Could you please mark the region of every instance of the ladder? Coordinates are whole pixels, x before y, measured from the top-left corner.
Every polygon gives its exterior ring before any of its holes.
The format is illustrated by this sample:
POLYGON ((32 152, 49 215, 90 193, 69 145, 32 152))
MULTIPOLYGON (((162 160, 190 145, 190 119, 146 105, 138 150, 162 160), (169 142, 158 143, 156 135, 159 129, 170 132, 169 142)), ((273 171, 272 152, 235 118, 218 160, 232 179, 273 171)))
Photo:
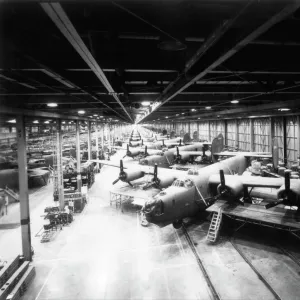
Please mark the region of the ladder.
POLYGON ((16 200, 14 201, 19 201, 19 195, 12 190, 6 186, 5 189, 5 193, 14 199, 16 200))
POLYGON ((220 207, 218 211, 219 212, 214 212, 208 232, 206 240, 213 243, 217 240, 221 223, 222 219, 222 211, 220 207))

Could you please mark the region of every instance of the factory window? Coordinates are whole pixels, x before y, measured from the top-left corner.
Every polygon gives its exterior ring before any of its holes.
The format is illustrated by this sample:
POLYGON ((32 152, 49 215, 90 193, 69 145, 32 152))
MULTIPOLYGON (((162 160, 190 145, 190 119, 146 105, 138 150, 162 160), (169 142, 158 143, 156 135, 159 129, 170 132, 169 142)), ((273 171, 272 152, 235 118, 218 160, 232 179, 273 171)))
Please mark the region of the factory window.
POLYGON ((254 145, 254 151, 259 152, 269 152, 270 150, 270 146, 269 142, 270 134, 269 135, 270 129, 270 119, 266 118, 258 118, 260 119, 256 119, 253 121, 254 145))
POLYGON ((236 146, 236 142, 237 144, 236 137, 236 121, 234 120, 228 120, 227 123, 227 146, 231 148, 237 147, 236 146))
POLYGON ((250 119, 243 119, 238 121, 238 146, 239 150, 248 151, 250 151, 250 119))
POLYGON ((283 139, 283 118, 281 117, 277 117, 279 118, 274 118, 274 138, 278 139, 277 140, 279 153, 279 159, 282 160, 284 159, 284 155, 283 144, 284 146, 283 139))
POLYGON ((9 128, 7 127, 1 127, 0 129, 0 133, 9 133, 9 128))
POLYGON ((295 163, 297 162, 297 143, 298 141, 297 136, 298 132, 297 117, 295 116, 291 116, 286 118, 286 128, 287 134, 286 132, 287 138, 287 160, 288 166, 290 166, 295 163))

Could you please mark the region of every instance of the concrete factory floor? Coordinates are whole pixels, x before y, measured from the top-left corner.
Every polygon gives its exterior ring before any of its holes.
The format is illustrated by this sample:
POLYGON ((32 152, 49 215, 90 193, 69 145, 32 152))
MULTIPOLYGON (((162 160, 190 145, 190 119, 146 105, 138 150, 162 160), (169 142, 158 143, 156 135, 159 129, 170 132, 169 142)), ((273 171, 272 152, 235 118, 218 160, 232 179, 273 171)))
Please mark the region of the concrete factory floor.
MULTIPOLYGON (((89 202, 82 213, 75 215, 74 223, 55 234, 49 243, 40 243, 41 237, 36 235, 41 227, 43 220, 42 216, 44 207, 52 203, 52 186, 50 185, 31 195, 30 202, 35 204, 37 196, 40 202, 31 210, 32 230, 32 240, 35 254, 33 263, 36 267, 36 276, 29 289, 23 297, 24 300, 39 299, 68 300, 111 299, 214 299, 203 274, 182 230, 176 231, 171 225, 161 229, 153 225, 142 227, 136 209, 129 205, 124 205, 124 212, 109 203, 109 191, 112 187, 111 183, 117 176, 119 169, 105 166, 96 177, 96 181, 89 192, 89 202)), ((192 222, 187 229, 210 279, 221 299, 287 299, 292 300, 300 299, 300 268, 296 261, 300 259, 299 241, 289 233, 284 234, 290 236, 281 243, 285 252, 274 243, 273 237, 278 241, 279 235, 273 230, 273 235, 268 232, 252 226, 244 229, 245 235, 241 231, 234 241, 225 235, 217 245, 208 245, 205 239, 209 223, 192 222), (253 266, 262 278, 250 267, 253 266)), ((2 258, 20 253, 20 228, 0 230, 0 246, 2 258)))

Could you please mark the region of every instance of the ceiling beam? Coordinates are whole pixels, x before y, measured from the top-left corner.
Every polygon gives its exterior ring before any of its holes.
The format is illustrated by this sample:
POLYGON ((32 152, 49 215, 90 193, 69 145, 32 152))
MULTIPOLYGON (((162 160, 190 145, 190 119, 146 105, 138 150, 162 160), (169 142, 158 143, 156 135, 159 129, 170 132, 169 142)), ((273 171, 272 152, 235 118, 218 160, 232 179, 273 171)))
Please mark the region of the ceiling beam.
POLYGON ((208 113, 200 114, 194 113, 193 115, 189 116, 185 116, 184 119, 196 118, 200 117, 200 118, 216 116, 216 114, 222 116, 226 116, 232 114, 240 114, 247 113, 248 115, 257 112, 265 111, 268 110, 268 114, 270 114, 269 110, 274 110, 284 108, 290 108, 290 109, 299 107, 299 100, 295 100, 279 101, 267 104, 258 105, 252 106, 247 106, 242 108, 238 108, 226 110, 215 112, 213 111, 208 113))
POLYGON ((287 5, 272 17, 262 24, 249 34, 242 38, 216 59, 208 66, 203 69, 195 76, 190 79, 186 79, 176 83, 178 84, 171 89, 169 85, 166 89, 157 100, 148 114, 143 117, 136 122, 138 123, 144 120, 155 111, 160 107, 169 101, 178 94, 183 91, 198 80, 202 78, 211 71, 217 67, 238 52, 247 45, 256 39, 275 25, 283 20, 298 9, 300 6, 300 2, 295 0, 287 5))
POLYGON ((58 3, 41 3, 40 5, 62 33, 81 57, 87 64, 91 69, 107 90, 115 99, 121 107, 131 122, 133 121, 130 115, 120 100, 110 84, 103 71, 98 64, 86 46, 73 25, 60 4, 58 3))
POLYGON ((5 105, 1 105, 1 114, 8 115, 16 116, 17 115, 22 115, 27 116, 47 118, 54 119, 76 120, 89 121, 99 122, 97 121, 99 120, 84 117, 80 117, 74 116, 55 113, 46 112, 44 111, 32 110, 22 109, 4 106, 5 105))

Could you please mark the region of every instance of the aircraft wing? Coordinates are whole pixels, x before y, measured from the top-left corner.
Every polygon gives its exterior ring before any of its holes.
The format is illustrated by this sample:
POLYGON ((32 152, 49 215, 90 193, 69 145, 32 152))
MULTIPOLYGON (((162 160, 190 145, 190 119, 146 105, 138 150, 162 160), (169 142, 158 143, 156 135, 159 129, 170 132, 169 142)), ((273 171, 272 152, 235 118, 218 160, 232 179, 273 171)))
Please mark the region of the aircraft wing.
POLYGON ((221 156, 232 156, 243 155, 245 157, 249 157, 266 158, 272 158, 272 154, 268 152, 239 152, 223 151, 224 152, 214 153, 214 155, 221 156))
MULTIPOLYGON (((146 174, 150 174, 153 175, 154 173, 154 166, 140 165, 134 165, 126 166, 126 163, 123 163, 123 168, 126 169, 136 169, 140 170, 146 174)), ((159 172, 158 170, 159 176, 163 176, 163 174, 170 175, 170 174, 176 176, 174 177, 185 175, 186 173, 186 171, 161 168, 158 166, 159 172)), ((100 163, 101 164, 119 168, 120 166, 120 164, 105 160, 90 160, 90 162, 100 163)))
POLYGON ((245 203, 244 206, 237 205, 233 205, 229 202, 225 200, 217 200, 214 204, 206 209, 206 211, 211 212, 218 212, 221 207, 222 209, 222 213, 231 216, 235 218, 241 219, 247 222, 247 220, 255 223, 264 224, 268 226, 271 224, 281 226, 293 228, 300 229, 300 223, 295 220, 295 211, 279 207, 274 207, 267 210, 261 205, 257 205, 245 203))
MULTIPOLYGON (((244 186, 251 187, 256 187, 275 188, 280 188, 283 184, 284 186, 284 178, 260 177, 262 176, 245 176, 229 175, 225 175, 225 182, 234 179, 240 180, 243 184, 244 186)), ((212 184, 216 184, 214 185, 220 184, 220 175, 216 174, 209 176, 209 183, 212 184)), ((291 179, 291 184, 293 181, 298 182, 300 181, 297 179, 291 179)))
MULTIPOLYGON (((106 160, 90 160, 90 162, 100 163, 101 164, 110 166, 114 167, 118 167, 118 168, 120 167, 120 163, 116 163, 106 160)), ((127 169, 128 167, 127 168, 124 164, 124 169, 127 169)))

